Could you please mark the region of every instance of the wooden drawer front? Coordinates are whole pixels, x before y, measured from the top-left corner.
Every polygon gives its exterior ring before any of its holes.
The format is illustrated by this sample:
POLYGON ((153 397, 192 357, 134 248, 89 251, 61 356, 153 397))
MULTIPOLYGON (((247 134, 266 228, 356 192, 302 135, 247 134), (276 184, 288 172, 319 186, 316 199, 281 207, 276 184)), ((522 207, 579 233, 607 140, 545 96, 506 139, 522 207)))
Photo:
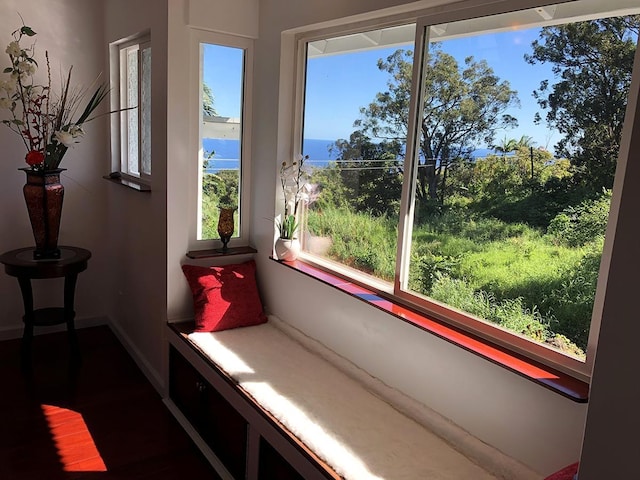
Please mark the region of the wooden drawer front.
POLYGON ((261 438, 260 442, 259 461, 259 480, 305 480, 265 439, 261 438))
POLYGON ((239 480, 245 478, 247 450, 247 422, 175 349, 171 347, 170 354, 170 397, 187 418, 233 477, 239 480))
POLYGON ((171 399, 195 428, 199 430, 199 426, 202 420, 203 402, 203 393, 205 382, 199 373, 172 347, 170 350, 170 380, 169 391, 171 399))
POLYGON ((212 387, 208 385, 205 394, 205 399, 201 435, 210 447, 225 465, 231 474, 237 479, 244 479, 246 466, 248 424, 242 416, 212 387))

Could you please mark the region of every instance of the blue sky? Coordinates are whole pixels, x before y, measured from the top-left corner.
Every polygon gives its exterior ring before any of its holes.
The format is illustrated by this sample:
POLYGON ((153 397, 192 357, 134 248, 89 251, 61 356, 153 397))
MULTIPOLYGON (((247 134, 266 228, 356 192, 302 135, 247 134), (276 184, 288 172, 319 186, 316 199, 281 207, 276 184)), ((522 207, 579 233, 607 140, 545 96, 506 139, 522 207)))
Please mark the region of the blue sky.
MULTIPOLYGON (((307 97, 306 110, 312 114, 306 116, 305 138, 331 140, 346 138, 354 130, 353 123, 359 116, 359 109, 368 105, 377 93, 385 90, 388 74, 377 69, 377 59, 385 58, 397 49, 390 48, 343 55, 337 55, 315 58, 310 62, 307 73, 307 91, 314 93, 307 97)), ((520 121, 516 129, 499 131, 496 136, 496 143, 505 137, 518 139, 524 135, 532 137, 536 146, 553 150, 554 145, 559 139, 559 134, 550 132, 544 123, 535 126, 533 119, 536 112, 540 110, 531 94, 544 78, 553 79, 550 65, 539 64, 531 65, 525 62, 523 54, 531 52, 531 44, 538 36, 539 29, 535 28, 451 40, 441 43, 443 50, 453 55, 461 64, 465 56, 473 55, 476 60, 485 59, 501 79, 509 81, 513 89, 517 91, 522 107, 508 111, 520 121)), ((204 60, 203 79, 211 88, 215 95, 214 106, 220 116, 240 117, 241 103, 242 49, 212 45, 203 45, 204 60)))
POLYGON ((241 107, 242 78, 243 66, 243 50, 239 48, 214 45, 210 44, 203 44, 203 80, 211 89, 214 95, 214 106, 219 116, 232 117, 240 117, 241 107))
POLYGON ((516 90, 521 103, 521 107, 508 112, 518 119, 519 128, 497 134, 497 140, 504 138, 505 133, 509 138, 519 139, 524 135, 532 137, 537 147, 544 147, 552 151, 552 147, 560 138, 559 134, 549 130, 544 120, 545 114, 532 96, 532 92, 539 88, 540 82, 545 79, 549 79, 552 84, 553 76, 551 65, 538 63, 531 65, 524 60, 524 55, 532 52, 531 43, 538 38, 539 28, 507 32, 448 41, 443 45, 443 49, 458 59, 463 59, 465 55, 473 54, 476 60, 485 59, 499 78, 510 81, 512 89, 516 90), (533 121, 536 112, 540 112, 544 122, 536 126, 533 121))
MULTIPOLYGON (((307 73, 307 91, 314 93, 307 96, 305 134, 306 138, 328 139, 347 138, 353 130, 353 121, 359 118, 359 109, 368 105, 377 93, 385 90, 388 74, 377 69, 377 60, 391 54, 395 48, 315 58, 310 63, 307 73)), ((539 87, 540 81, 546 78, 553 80, 550 65, 539 64, 531 65, 525 62, 524 53, 531 53, 531 44, 538 36, 538 28, 449 40, 441 43, 442 49, 456 58, 461 65, 466 56, 473 55, 476 60, 485 59, 500 79, 509 81, 513 89, 518 91, 521 107, 508 112, 519 120, 519 128, 499 131, 496 136, 496 143, 505 137, 518 139, 524 135, 531 137, 537 146, 553 150, 553 146, 559 139, 559 134, 550 132, 545 124, 535 125, 533 120, 536 112, 541 110, 532 96, 532 92, 539 87)))

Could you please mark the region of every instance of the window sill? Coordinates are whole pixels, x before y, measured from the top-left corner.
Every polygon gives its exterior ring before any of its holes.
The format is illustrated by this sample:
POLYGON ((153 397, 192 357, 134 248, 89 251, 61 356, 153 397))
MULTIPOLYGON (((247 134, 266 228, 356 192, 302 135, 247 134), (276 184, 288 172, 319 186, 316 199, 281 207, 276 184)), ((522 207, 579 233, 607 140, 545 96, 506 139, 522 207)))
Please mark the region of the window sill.
POLYGON ((248 246, 240 246, 238 247, 229 247, 226 252, 222 252, 218 249, 196 250, 187 252, 186 257, 193 259, 197 259, 217 257, 238 255, 249 254, 253 254, 258 252, 255 248, 248 246))
POLYGON ((118 184, 132 189, 141 192, 151 192, 151 187, 148 185, 135 180, 135 179, 124 178, 119 175, 114 174, 118 172, 115 172, 111 174, 102 177, 110 182, 118 184))
POLYGON ((486 340, 450 326, 380 296, 374 292, 323 270, 298 260, 288 262, 272 260, 320 281, 402 320, 498 365, 578 403, 587 403, 589 390, 588 384, 565 373, 556 370, 548 366, 512 352, 500 346, 486 340))

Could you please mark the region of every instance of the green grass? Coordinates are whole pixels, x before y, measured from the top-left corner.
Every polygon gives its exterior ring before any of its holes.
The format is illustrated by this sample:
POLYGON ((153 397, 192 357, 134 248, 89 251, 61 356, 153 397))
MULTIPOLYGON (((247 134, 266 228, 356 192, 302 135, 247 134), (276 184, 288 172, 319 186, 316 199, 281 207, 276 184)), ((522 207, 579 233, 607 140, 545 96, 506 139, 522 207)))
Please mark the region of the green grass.
MULTIPOLYGON (((540 342, 568 345, 566 349, 579 356, 585 350, 602 245, 601 239, 579 247, 563 246, 538 230, 519 223, 513 224, 490 218, 467 218, 465 211, 456 211, 428 219, 424 225, 414 228, 409 279, 410 288, 418 292, 540 342)), ((328 254, 333 259, 386 280, 393 280, 395 267, 397 220, 384 217, 375 218, 346 210, 324 209, 322 213, 310 212, 309 229, 316 235, 332 237, 333 244, 328 254)))
POLYGON ((331 237, 334 242, 328 255, 344 264, 392 282, 395 270, 395 261, 397 238, 396 220, 391 220, 385 217, 373 218, 365 215, 352 213, 347 210, 326 209, 321 213, 312 212, 309 216, 308 227, 314 235, 331 237))

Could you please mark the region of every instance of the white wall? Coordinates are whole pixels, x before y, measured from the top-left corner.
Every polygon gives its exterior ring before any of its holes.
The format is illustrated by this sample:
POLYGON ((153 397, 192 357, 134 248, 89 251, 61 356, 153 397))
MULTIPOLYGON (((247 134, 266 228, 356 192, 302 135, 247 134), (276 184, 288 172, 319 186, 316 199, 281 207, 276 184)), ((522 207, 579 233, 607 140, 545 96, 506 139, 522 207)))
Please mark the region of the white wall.
MULTIPOLYGON (((108 287, 103 274, 108 261, 104 248, 104 240, 107 233, 105 183, 101 178, 105 171, 108 152, 106 148, 106 117, 88 124, 83 141, 69 150, 60 166, 67 169, 61 177, 65 190, 59 240, 61 245, 72 245, 87 248, 94 253, 87 270, 79 275, 76 296, 77 324, 105 321, 105 292, 108 287)), ((57 82, 62 74, 73 64, 72 85, 88 87, 103 71, 103 33, 100 9, 96 9, 94 3, 81 0, 51 0, 43 9, 43 2, 35 0, 3 0, 0 4, 2 11, 0 18, 0 70, 9 65, 9 59, 5 52, 6 45, 12 40, 11 33, 22 25, 20 17, 37 32, 37 48, 36 57, 40 67, 37 77, 39 83, 46 83, 45 50, 49 52, 53 83, 57 82)), ((27 166, 24 162, 26 150, 19 136, 0 124, 0 145, 3 151, 0 166, 0 251, 29 246, 34 246, 34 242, 22 193, 26 175, 16 169, 27 166)), ((0 277, 0 338, 21 336, 23 308, 17 280, 2 273, 0 277)), ((36 307, 62 306, 62 279, 33 281, 36 307)), ((0 118, 7 118, 6 111, 0 111, 0 118)), ((104 112, 108 106, 106 102, 101 108, 104 112)), ((36 333, 47 330, 39 328, 36 333)))
MULTIPOLYGON (((150 28, 153 52, 153 193, 141 194, 100 179, 109 169, 106 121, 97 121, 90 126, 85 140, 68 153, 63 166, 69 169, 63 179, 66 191, 60 241, 92 249, 94 257, 79 280, 76 307, 79 320, 108 315, 119 334, 159 389, 163 388, 165 361, 164 322, 189 314, 189 294, 179 266, 188 247, 185 213, 189 205, 188 106, 188 26, 197 10, 199 28, 221 28, 217 8, 236 19, 246 17, 248 21, 237 34, 254 37, 258 0, 234 3, 238 9, 230 11, 230 0, 105 0, 101 3, 82 0, 50 0, 45 11, 38 0, 2 0, 3 14, 0 18, 0 53, 9 39, 9 33, 19 26, 18 11, 38 33, 38 46, 64 67, 74 63, 74 78, 85 85, 107 66, 107 43, 150 28)), ((546 475, 579 458, 586 407, 572 402, 300 274, 267 259, 271 251, 273 214, 277 167, 288 151, 286 99, 279 94, 287 91, 288 76, 280 78, 282 30, 384 8, 404 5, 401 0, 261 0, 255 68, 252 183, 252 245, 258 248, 259 283, 268 309, 392 386, 431 407, 476 436, 546 475)), ((621 221, 630 228, 619 230, 603 317, 601 347, 598 355, 585 449, 591 459, 606 456, 622 424, 634 427, 621 440, 632 447, 640 413, 634 407, 639 394, 633 380, 638 362, 631 352, 640 327, 632 303, 634 282, 625 281, 637 271, 637 227, 628 225, 637 212, 638 198, 629 191, 621 221), (611 410, 616 410, 615 425, 607 420, 611 410), (636 263, 625 263, 631 251, 636 263)), ((25 152, 17 136, 0 127, 3 160, 0 164, 0 251, 31 244, 32 240, 21 192, 24 179, 20 168, 25 152)), ((0 274, 0 335, 19 335, 22 305, 16 280, 0 274)), ((57 298, 48 284, 36 285, 36 298, 57 298)), ((609 478, 585 461, 585 478, 609 478)), ((628 167, 627 186, 638 182, 639 172, 628 167)))
POLYGON ((216 31, 238 28, 241 36, 257 37, 257 0, 209 2, 204 0, 105 0, 105 36, 107 44, 150 29, 152 52, 152 193, 140 193, 112 184, 108 185, 109 225, 109 256, 114 259, 109 268, 108 314, 120 336, 159 390, 163 391, 166 356, 165 325, 167 320, 188 317, 191 313, 191 299, 180 267, 188 250, 189 206, 194 197, 192 180, 197 174, 189 128, 192 112, 190 101, 193 97, 189 86, 193 84, 192 72, 197 74, 196 65, 191 65, 189 24, 198 28, 216 31), (240 19, 246 19, 247 23, 237 23, 240 19))
MULTIPOLYGON (((629 127, 624 131, 621 146, 621 160, 617 167, 609 229, 612 234, 615 230, 615 241, 607 245, 604 255, 610 258, 609 275, 604 296, 602 320, 592 382, 580 471, 580 480, 597 480, 607 478, 638 478, 638 464, 640 417, 638 402, 640 398, 640 383, 638 377, 640 362, 638 355, 637 342, 640 337, 640 326, 637 303, 638 285, 636 278, 640 269, 640 257, 637 252, 639 246, 640 228, 637 215, 640 210, 640 129, 640 104, 636 104, 635 109, 627 108, 627 118, 635 118, 633 130, 629 127)), ((640 87, 640 48, 637 48, 635 60, 635 81, 630 90, 630 106, 638 98, 640 87)))
POLYGON ((219 0, 215 1, 197 0, 188 0, 186 4, 186 21, 189 26, 238 36, 253 38, 257 36, 258 28, 259 8, 257 0, 219 0))
POLYGON ((158 388, 162 388, 164 352, 163 340, 166 317, 166 298, 167 278, 166 267, 167 231, 166 207, 167 203, 167 77, 168 13, 166 0, 104 0, 105 39, 102 47, 106 57, 108 44, 146 31, 150 31, 152 54, 152 99, 151 104, 152 126, 152 170, 153 180, 151 193, 142 193, 107 181, 108 231, 104 247, 110 260, 106 274, 109 281, 109 287, 105 293, 107 300, 107 312, 115 329, 145 372, 158 388))
POLYGON ((291 91, 291 75, 279 76, 279 62, 288 63, 289 58, 280 59, 282 31, 343 16, 357 14, 376 8, 389 7, 402 2, 357 0, 348 2, 311 0, 304 2, 289 0, 261 1, 260 22, 260 37, 256 54, 256 84, 254 108, 253 203, 253 242, 259 252, 257 256, 260 285, 269 310, 385 382, 435 410, 485 442, 516 458, 541 473, 547 474, 579 459, 586 407, 566 399, 439 339, 268 259, 272 241, 272 225, 266 219, 273 217, 277 165, 286 158, 289 150, 289 99, 281 96, 291 91), (275 112, 279 112, 278 122, 274 121, 275 112))

